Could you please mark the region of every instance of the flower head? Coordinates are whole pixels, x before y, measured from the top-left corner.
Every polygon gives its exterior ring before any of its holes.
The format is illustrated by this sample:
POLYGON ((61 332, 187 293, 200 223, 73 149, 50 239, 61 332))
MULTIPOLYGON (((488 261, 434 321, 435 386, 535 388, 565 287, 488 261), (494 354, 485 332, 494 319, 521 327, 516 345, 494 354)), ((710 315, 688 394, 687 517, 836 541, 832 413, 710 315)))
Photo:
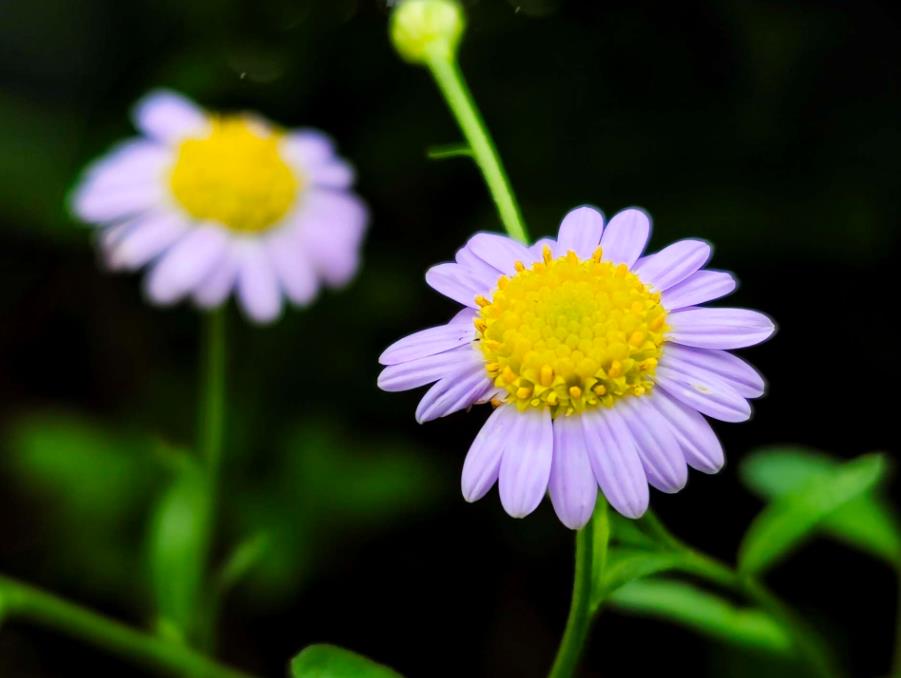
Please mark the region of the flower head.
POLYGON ((455 0, 402 0, 391 16, 390 34, 393 44, 402 57, 408 61, 421 64, 434 57, 445 59, 454 56, 465 26, 465 19, 461 8, 455 0))
POLYGON ((433 383, 416 410, 418 422, 428 421, 483 402, 495 407, 467 454, 462 473, 462 493, 469 502, 483 497, 497 481, 502 505, 515 518, 530 514, 548 491, 560 520, 571 529, 584 525, 591 516, 599 488, 612 506, 627 518, 642 516, 649 502, 648 484, 670 494, 685 486, 689 467, 708 473, 717 472, 725 462, 721 445, 704 416, 731 422, 745 421, 752 414, 748 400, 764 394, 764 381, 754 368, 727 351, 767 340, 776 327, 767 316, 752 310, 698 306, 731 293, 737 285, 731 273, 704 269, 712 250, 704 240, 683 239, 653 254, 642 256, 651 231, 647 214, 634 208, 619 212, 605 227, 600 212, 583 206, 565 215, 556 240, 545 239, 528 248, 504 235, 478 233, 457 253, 455 262, 436 265, 425 275, 429 285, 466 307, 446 325, 423 330, 398 341, 381 354, 380 388, 397 392, 433 383))
POLYGON ((335 154, 331 140, 314 130, 284 130, 253 114, 218 115, 206 112, 178 94, 162 91, 149 94, 136 105, 134 120, 143 137, 123 143, 89 167, 74 194, 72 205, 77 217, 101 227, 100 247, 107 265, 114 270, 135 270, 149 266, 145 292, 153 302, 166 306, 189 296, 202 309, 222 305, 234 289, 246 316, 259 323, 273 321, 281 312, 284 297, 299 306, 311 303, 321 284, 340 286, 355 274, 367 218, 365 206, 350 190, 354 171, 335 154))

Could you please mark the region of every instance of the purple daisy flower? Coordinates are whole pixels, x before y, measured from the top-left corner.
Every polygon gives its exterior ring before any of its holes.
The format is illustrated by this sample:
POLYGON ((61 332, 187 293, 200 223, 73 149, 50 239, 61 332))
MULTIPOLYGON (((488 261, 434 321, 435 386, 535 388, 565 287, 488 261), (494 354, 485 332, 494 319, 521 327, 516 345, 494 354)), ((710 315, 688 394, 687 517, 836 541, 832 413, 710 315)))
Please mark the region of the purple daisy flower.
POLYGON ((697 305, 731 294, 737 284, 731 273, 704 268, 712 254, 710 244, 696 239, 681 240, 653 254, 642 256, 650 234, 650 219, 641 209, 622 210, 604 227, 603 214, 587 206, 569 212, 561 223, 557 239, 544 239, 529 247, 499 234, 478 233, 456 254, 456 261, 431 267, 425 278, 434 289, 465 306, 448 324, 420 331, 392 344, 381 356, 380 388, 391 392, 411 389, 435 382, 419 403, 415 417, 422 423, 487 401, 496 406, 467 453, 462 473, 462 492, 467 502, 481 499, 497 482, 502 506, 513 518, 531 514, 547 492, 560 521, 574 530, 590 520, 599 487, 609 503, 623 515, 634 519, 646 512, 650 485, 671 494, 685 486, 689 467, 712 474, 724 465, 723 448, 705 417, 731 422, 746 421, 752 413, 748 400, 764 394, 765 381, 751 365, 727 351, 760 343, 773 335, 775 324, 763 313, 739 308, 705 308, 697 305))
POLYGON ((123 143, 89 167, 72 200, 73 211, 81 220, 101 226, 100 247, 109 269, 133 271, 148 266, 145 291, 152 302, 165 306, 190 297, 199 308, 221 306, 234 290, 245 314, 256 323, 270 322, 280 316, 284 298, 300 307, 311 303, 321 285, 339 286, 347 282, 358 268, 360 246, 368 218, 364 204, 349 190, 355 177, 352 168, 336 155, 330 138, 315 130, 283 130, 254 114, 218 115, 206 112, 175 92, 159 91, 147 95, 135 107, 134 120, 143 137, 123 143))

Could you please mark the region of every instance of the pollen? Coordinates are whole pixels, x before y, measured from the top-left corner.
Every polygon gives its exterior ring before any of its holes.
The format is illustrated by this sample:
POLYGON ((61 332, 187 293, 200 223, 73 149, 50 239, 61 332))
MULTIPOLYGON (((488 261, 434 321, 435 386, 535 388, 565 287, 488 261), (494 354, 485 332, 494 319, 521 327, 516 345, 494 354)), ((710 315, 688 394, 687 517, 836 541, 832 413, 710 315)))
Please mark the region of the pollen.
POLYGON ((282 157, 279 148, 282 134, 245 116, 224 116, 210 118, 210 130, 205 136, 187 139, 178 146, 177 157, 169 178, 172 194, 181 207, 196 219, 215 221, 234 231, 244 233, 261 233, 276 225, 290 211, 304 182, 282 157))
POLYGON ((658 292, 654 292, 624 265, 602 260, 601 251, 582 261, 573 251, 554 259, 547 247, 542 260, 529 266, 517 263, 514 275, 501 277, 490 298, 478 297, 478 314, 474 322, 489 377, 502 392, 500 397, 521 409, 549 409, 553 416, 567 416, 597 407, 612 407, 620 398, 645 396, 653 389, 653 379, 664 341, 667 317, 658 292))

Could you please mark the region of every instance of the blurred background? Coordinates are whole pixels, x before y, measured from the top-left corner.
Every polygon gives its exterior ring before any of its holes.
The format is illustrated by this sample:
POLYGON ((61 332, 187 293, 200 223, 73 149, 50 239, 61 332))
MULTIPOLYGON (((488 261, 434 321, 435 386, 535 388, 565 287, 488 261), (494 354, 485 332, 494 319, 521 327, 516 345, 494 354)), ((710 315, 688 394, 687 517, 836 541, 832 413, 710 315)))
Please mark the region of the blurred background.
MULTIPOLYGON (((379 351, 404 333, 446 321, 455 306, 424 286, 423 272, 451 255, 474 230, 500 228, 477 171, 466 158, 429 161, 425 149, 460 139, 427 73, 398 61, 386 38, 387 7, 376 0, 0 1, 0 569, 137 625, 152 623, 146 537, 153 506, 165 486, 173 449, 190 447, 194 434, 200 318, 189 306, 158 310, 143 302, 138 276, 111 276, 99 268, 90 230, 68 217, 64 200, 84 164, 133 131, 127 114, 132 103, 152 86, 175 87, 209 108, 255 109, 287 126, 315 126, 331 133, 359 171, 359 188, 373 214, 361 272, 350 287, 261 330, 230 314, 228 439, 218 557, 246 540, 263 539, 265 555, 225 601, 220 634, 223 659, 269 676, 284 675, 286 660, 309 642, 329 641, 360 651, 411 676, 542 676, 552 660, 570 602, 573 535, 558 523, 547 501, 524 522, 504 516, 495 493, 473 506, 459 497, 459 474, 466 449, 488 412, 461 413, 420 428, 412 418, 419 393, 385 394, 375 389, 379 351)), ((763 444, 803 444, 842 457, 898 448, 893 254, 898 237, 901 6, 868 2, 607 2, 483 0, 466 2, 470 25, 461 51, 462 66, 499 146, 534 237, 554 232, 563 214, 578 203, 595 203, 608 213, 638 204, 654 215, 653 249, 689 235, 715 242, 714 266, 736 271, 742 284, 733 304, 764 309, 781 328, 772 342, 742 353, 767 374, 771 390, 748 425, 717 425, 730 462, 718 477, 693 473, 686 490, 673 497, 654 492, 651 504, 676 535, 730 562, 745 528, 762 504, 738 479, 738 461, 763 444)), ((894 634, 895 574, 880 559, 819 539, 769 576, 769 584, 827 635, 851 676, 888 675, 894 634)), ((599 617, 584 665, 583 676, 658 675, 678 668, 709 676, 797 675, 797 667, 765 654, 719 644, 665 623, 608 612, 599 617)), ((13 622, 0 632, 0 676, 87 674, 144 675, 139 669, 61 636, 13 622)))

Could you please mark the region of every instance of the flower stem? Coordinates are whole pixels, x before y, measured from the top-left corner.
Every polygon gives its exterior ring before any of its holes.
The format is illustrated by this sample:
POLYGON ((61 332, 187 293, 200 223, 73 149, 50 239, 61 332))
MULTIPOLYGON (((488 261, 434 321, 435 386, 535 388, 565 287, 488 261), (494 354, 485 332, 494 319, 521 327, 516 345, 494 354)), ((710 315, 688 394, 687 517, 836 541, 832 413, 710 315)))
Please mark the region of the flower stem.
POLYGON ((580 659, 592 620, 590 605, 591 600, 592 582, 599 576, 604 564, 609 533, 606 502, 601 498, 592 517, 586 525, 576 533, 575 572, 571 604, 563 637, 548 678, 567 678, 573 675, 580 659), (600 557, 595 559, 596 552, 600 557))
POLYGON ((65 633, 103 648, 115 654, 162 669, 173 674, 190 675, 196 678, 250 678, 249 674, 223 666, 181 644, 172 643, 134 629, 33 587, 0 575, 0 616, 21 618, 65 633))
MULTIPOLYGON (((198 448, 207 474, 207 500, 206 523, 199 547, 201 567, 206 571, 205 564, 209 558, 216 521, 216 508, 218 500, 218 487, 224 439, 226 372, 226 310, 224 306, 206 314, 203 336, 201 389, 198 448)), ((216 605, 209 600, 207 604, 198 606, 203 612, 198 611, 200 647, 210 650, 215 644, 216 605)))
POLYGON ((794 611, 771 592, 756 578, 739 572, 725 564, 692 548, 670 533, 653 512, 648 511, 641 520, 647 531, 670 549, 681 552, 688 557, 688 563, 683 570, 743 595, 780 623, 791 634, 795 647, 819 677, 828 678, 840 675, 828 650, 820 639, 794 611))
POLYGON ((440 90, 459 125, 472 151, 474 159, 481 171, 497 208, 501 221, 510 236, 524 243, 529 241, 528 233, 512 188, 492 139, 473 99, 455 57, 437 53, 426 62, 440 90))

